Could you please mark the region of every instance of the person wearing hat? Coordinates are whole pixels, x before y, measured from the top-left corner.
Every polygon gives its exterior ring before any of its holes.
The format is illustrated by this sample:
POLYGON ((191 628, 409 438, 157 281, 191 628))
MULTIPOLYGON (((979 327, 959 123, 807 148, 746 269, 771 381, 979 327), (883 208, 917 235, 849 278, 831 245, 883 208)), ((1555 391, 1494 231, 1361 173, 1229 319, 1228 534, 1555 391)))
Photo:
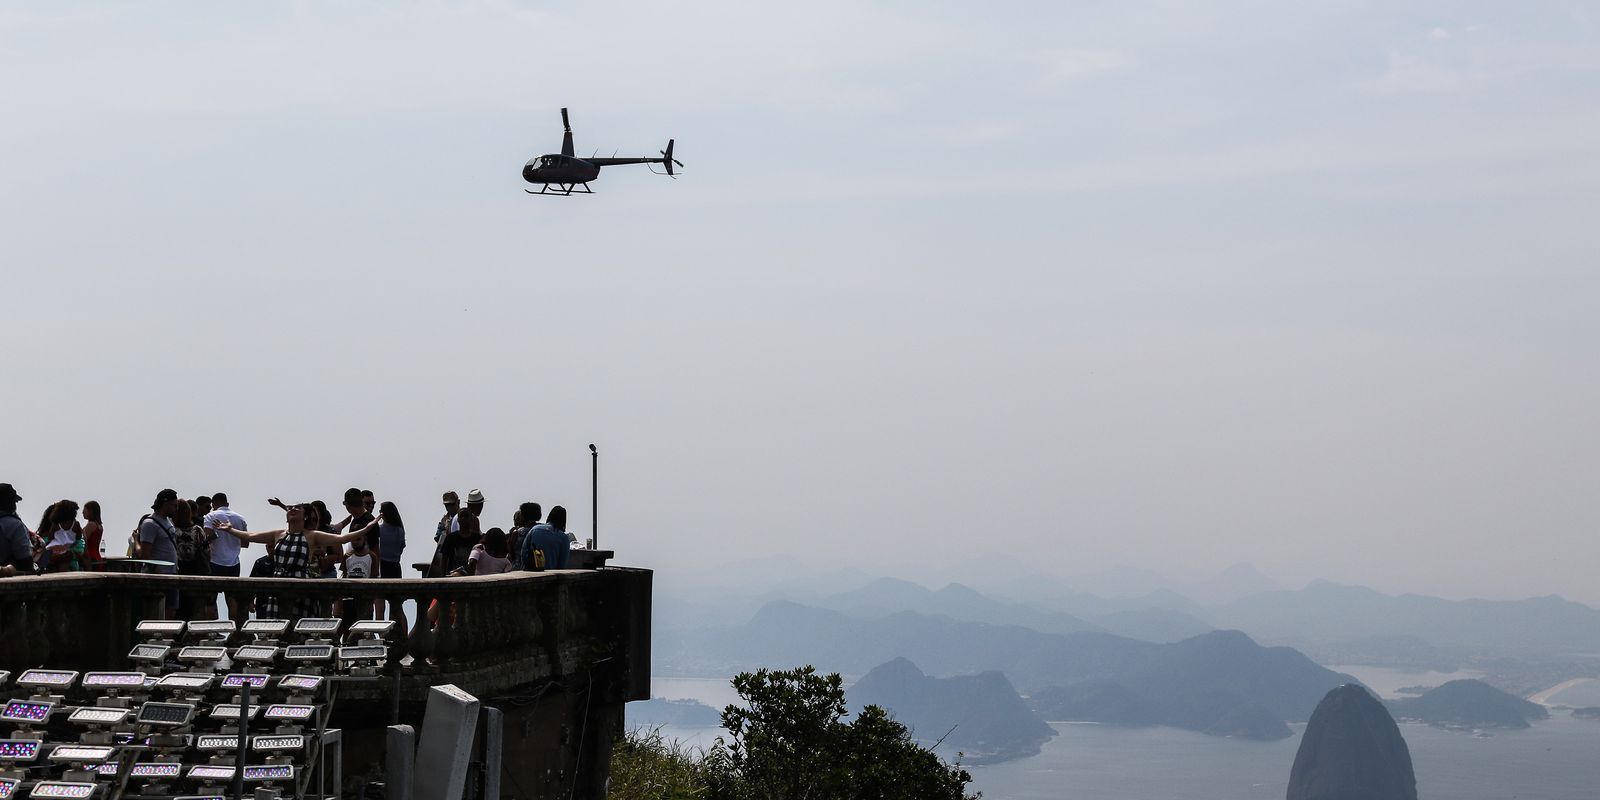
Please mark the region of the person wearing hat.
POLYGON ((31 543, 28 529, 17 514, 17 504, 21 498, 10 483, 0 483, 0 577, 34 574, 31 543))
POLYGON ((445 509, 445 513, 436 527, 435 539, 436 543, 444 538, 445 534, 459 529, 459 525, 455 520, 461 509, 460 498, 454 490, 444 492, 442 500, 445 509))
POLYGON ((176 572, 177 553, 176 546, 177 533, 170 519, 177 509, 178 497, 174 489, 164 489, 159 492, 151 506, 152 513, 142 518, 138 529, 139 557, 143 559, 171 562, 171 566, 157 566, 153 571, 170 575, 176 572))

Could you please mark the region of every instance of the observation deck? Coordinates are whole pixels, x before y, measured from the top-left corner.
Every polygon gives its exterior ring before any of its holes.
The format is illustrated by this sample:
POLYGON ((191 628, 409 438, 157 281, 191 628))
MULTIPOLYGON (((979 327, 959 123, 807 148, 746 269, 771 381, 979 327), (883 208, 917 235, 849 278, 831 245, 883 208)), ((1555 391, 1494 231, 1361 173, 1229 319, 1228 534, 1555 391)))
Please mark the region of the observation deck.
POLYGON ((139 621, 160 618, 168 591, 212 599, 224 592, 256 597, 301 598, 327 605, 342 599, 347 609, 378 599, 397 604, 414 601, 409 630, 394 629, 385 642, 390 652, 377 677, 328 676, 341 698, 331 723, 343 730, 345 775, 381 779, 387 725, 399 723, 419 725, 430 687, 451 683, 505 714, 499 796, 529 800, 540 797, 604 797, 612 740, 622 731, 625 702, 650 698, 651 570, 622 567, 428 579, 283 579, 101 573, 73 573, 0 579, 0 671, 19 673, 30 668, 88 671, 125 669, 139 621), (437 624, 429 624, 425 610, 436 600, 441 610, 437 624))

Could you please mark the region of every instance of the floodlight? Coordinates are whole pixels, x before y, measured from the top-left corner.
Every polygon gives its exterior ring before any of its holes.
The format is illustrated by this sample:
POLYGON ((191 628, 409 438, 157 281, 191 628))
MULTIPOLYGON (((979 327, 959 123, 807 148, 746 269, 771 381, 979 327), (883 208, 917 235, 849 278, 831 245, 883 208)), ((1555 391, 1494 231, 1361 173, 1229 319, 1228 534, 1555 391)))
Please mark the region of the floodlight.
POLYGON ((77 677, 78 672, 74 671, 35 669, 30 669, 23 672, 15 681, 18 686, 33 688, 43 688, 64 689, 70 687, 77 677))
POLYGON ((136 721, 143 724, 166 727, 175 727, 188 724, 196 709, 195 704, 183 703, 145 702, 140 707, 137 714, 136 721))
POLYGON ((13 700, 8 701, 0 712, 0 720, 26 724, 46 722, 53 710, 55 705, 54 701, 13 700))
POLYGON ((237 625, 232 619, 225 620, 208 620, 192 621, 188 623, 188 633, 193 634, 233 634, 237 629, 237 625))
MULTIPOLYGON (((236 721, 240 719, 241 709, 240 704, 215 704, 209 714, 210 718, 227 721, 236 721)), ((262 707, 256 704, 251 704, 245 717, 252 720, 260 711, 262 707)))
POLYGON ((19 780, 10 778, 0 778, 0 800, 10 800, 20 782, 19 780))
POLYGON ((387 636, 394 628, 396 624, 395 620, 362 620, 354 623, 349 627, 349 632, 357 634, 367 634, 381 636, 387 636))
POLYGON ((233 778, 235 771, 234 767, 218 765, 193 765, 186 774, 186 778, 204 780, 208 781, 229 780, 233 778))
POLYGON ((103 762, 110 759, 116 751, 117 747, 109 745, 59 744, 51 751, 48 757, 50 761, 79 763, 94 762, 103 762))
POLYGON ((296 621, 293 628, 295 633, 302 634, 317 634, 338 632, 343 620, 335 618, 303 618, 296 621))
POLYGON ((72 711, 68 719, 70 723, 85 725, 114 725, 122 723, 130 713, 130 709, 112 707, 80 706, 72 711))
POLYGON ((3 686, 9 678, 10 674, 9 670, 0 669, 0 686, 3 686))
POLYGON ((285 721, 302 722, 310 719, 315 710, 312 705, 292 704, 274 704, 267 707, 265 714, 266 719, 285 721))
POLYGON ((251 737, 250 744, 250 750, 257 752, 269 752, 302 751, 305 747, 305 736, 296 734, 271 734, 251 737))
POLYGON ((264 645, 244 645, 235 650, 234 658, 238 661, 257 662, 269 662, 275 660, 279 652, 279 647, 264 645))
POLYGON ((150 644, 141 644, 135 646, 128 654, 129 660, 159 663, 163 661, 170 650, 169 646, 150 644))
POLYGON ((225 734, 204 734, 196 737, 195 748, 204 751, 229 751, 237 749, 238 741, 237 735, 225 734))
POLYGON ((42 781, 35 784, 29 793, 29 798, 66 798, 70 800, 84 800, 92 796, 97 788, 97 784, 93 783, 68 782, 63 781, 42 781))
POLYGON ((332 659, 335 649, 329 645, 292 645, 284 649, 284 659, 298 661, 326 661, 332 659))
POLYGON ((252 634, 260 636, 278 636, 288 630, 290 624, 289 620, 273 619, 256 619, 246 621, 241 629, 243 633, 252 634))
POLYGON ((338 648, 338 653, 340 661, 373 661, 382 660, 387 657, 387 647, 383 645, 358 645, 338 648))
POLYGON ((222 679, 221 686, 225 688, 238 688, 247 684, 255 690, 263 687, 269 682, 269 676, 265 674, 247 673, 230 673, 222 679))
POLYGON ((130 772, 130 777, 139 778, 178 778, 181 771, 181 764, 174 762, 144 762, 134 764, 130 772))
POLYGON ((197 673, 171 673, 160 678, 156 684, 156 688, 184 691, 203 692, 208 689, 215 680, 213 675, 197 673))
POLYGON ((245 766, 243 776, 245 781, 256 782, 262 782, 282 780, 294 780, 294 766, 287 764, 269 764, 271 765, 245 766))
POLYGON ((277 686, 281 689, 299 692, 314 692, 321 686, 324 680, 324 676, 316 675, 290 674, 280 677, 277 686))
POLYGON ((185 622, 181 621, 155 620, 145 620, 137 623, 136 630, 139 634, 165 636, 178 636, 185 630, 185 622))
POLYGON ((142 687, 146 677, 145 673, 135 672, 87 672, 80 683, 85 688, 122 689, 130 689, 142 687))
POLYGON ((185 661, 212 662, 219 660, 227 656, 227 651, 225 647, 217 646, 186 646, 179 651, 178 658, 185 661))
POLYGON ((0 763, 11 762, 30 762, 36 760, 42 746, 42 741, 33 739, 9 739, 0 741, 0 763))

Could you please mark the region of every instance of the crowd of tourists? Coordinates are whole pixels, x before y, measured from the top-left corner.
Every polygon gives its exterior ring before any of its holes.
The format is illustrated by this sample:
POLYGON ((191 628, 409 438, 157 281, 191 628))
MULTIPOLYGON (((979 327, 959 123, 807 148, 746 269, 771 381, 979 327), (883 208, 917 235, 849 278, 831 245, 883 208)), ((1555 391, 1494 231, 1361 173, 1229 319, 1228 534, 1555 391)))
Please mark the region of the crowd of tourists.
MULTIPOLYGON (((172 489, 161 490, 128 536, 124 559, 145 572, 241 577, 246 550, 260 544, 267 552, 253 559, 244 577, 299 578, 403 578, 402 558, 407 546, 407 530, 396 504, 389 501, 378 502, 373 491, 350 487, 343 496, 341 517, 320 500, 288 504, 275 497, 268 502, 284 511, 284 525, 274 530, 251 531, 246 520, 231 508, 225 492, 185 499, 172 489)), ((485 495, 474 488, 463 503, 454 490, 443 493, 444 512, 432 533, 432 556, 423 572, 428 577, 496 574, 519 570, 564 569, 577 538, 566 530, 566 510, 557 504, 546 513, 538 502, 522 502, 513 513, 510 528, 484 527, 485 495)), ((99 502, 64 500, 49 504, 33 529, 17 513, 21 497, 10 483, 0 483, 0 577, 107 569, 107 553, 121 546, 108 540, 99 502)), ((314 615, 309 600, 224 594, 227 617, 243 622, 252 612, 261 618, 295 618, 314 615)), ((173 590, 167 600, 169 615, 179 619, 223 618, 217 602, 198 602, 173 590)), ((403 612, 376 600, 369 609, 332 609, 337 614, 396 619, 404 626, 403 612)))

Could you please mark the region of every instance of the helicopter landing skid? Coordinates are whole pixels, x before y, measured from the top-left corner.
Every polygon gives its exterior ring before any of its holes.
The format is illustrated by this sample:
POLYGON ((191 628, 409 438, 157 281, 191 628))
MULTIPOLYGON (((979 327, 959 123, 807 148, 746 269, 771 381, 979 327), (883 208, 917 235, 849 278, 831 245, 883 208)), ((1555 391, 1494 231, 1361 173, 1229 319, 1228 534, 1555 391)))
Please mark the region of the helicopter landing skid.
POLYGON ((574 194, 594 194, 586 182, 579 184, 543 184, 541 189, 537 191, 525 189, 524 191, 531 195, 570 196, 574 194))

